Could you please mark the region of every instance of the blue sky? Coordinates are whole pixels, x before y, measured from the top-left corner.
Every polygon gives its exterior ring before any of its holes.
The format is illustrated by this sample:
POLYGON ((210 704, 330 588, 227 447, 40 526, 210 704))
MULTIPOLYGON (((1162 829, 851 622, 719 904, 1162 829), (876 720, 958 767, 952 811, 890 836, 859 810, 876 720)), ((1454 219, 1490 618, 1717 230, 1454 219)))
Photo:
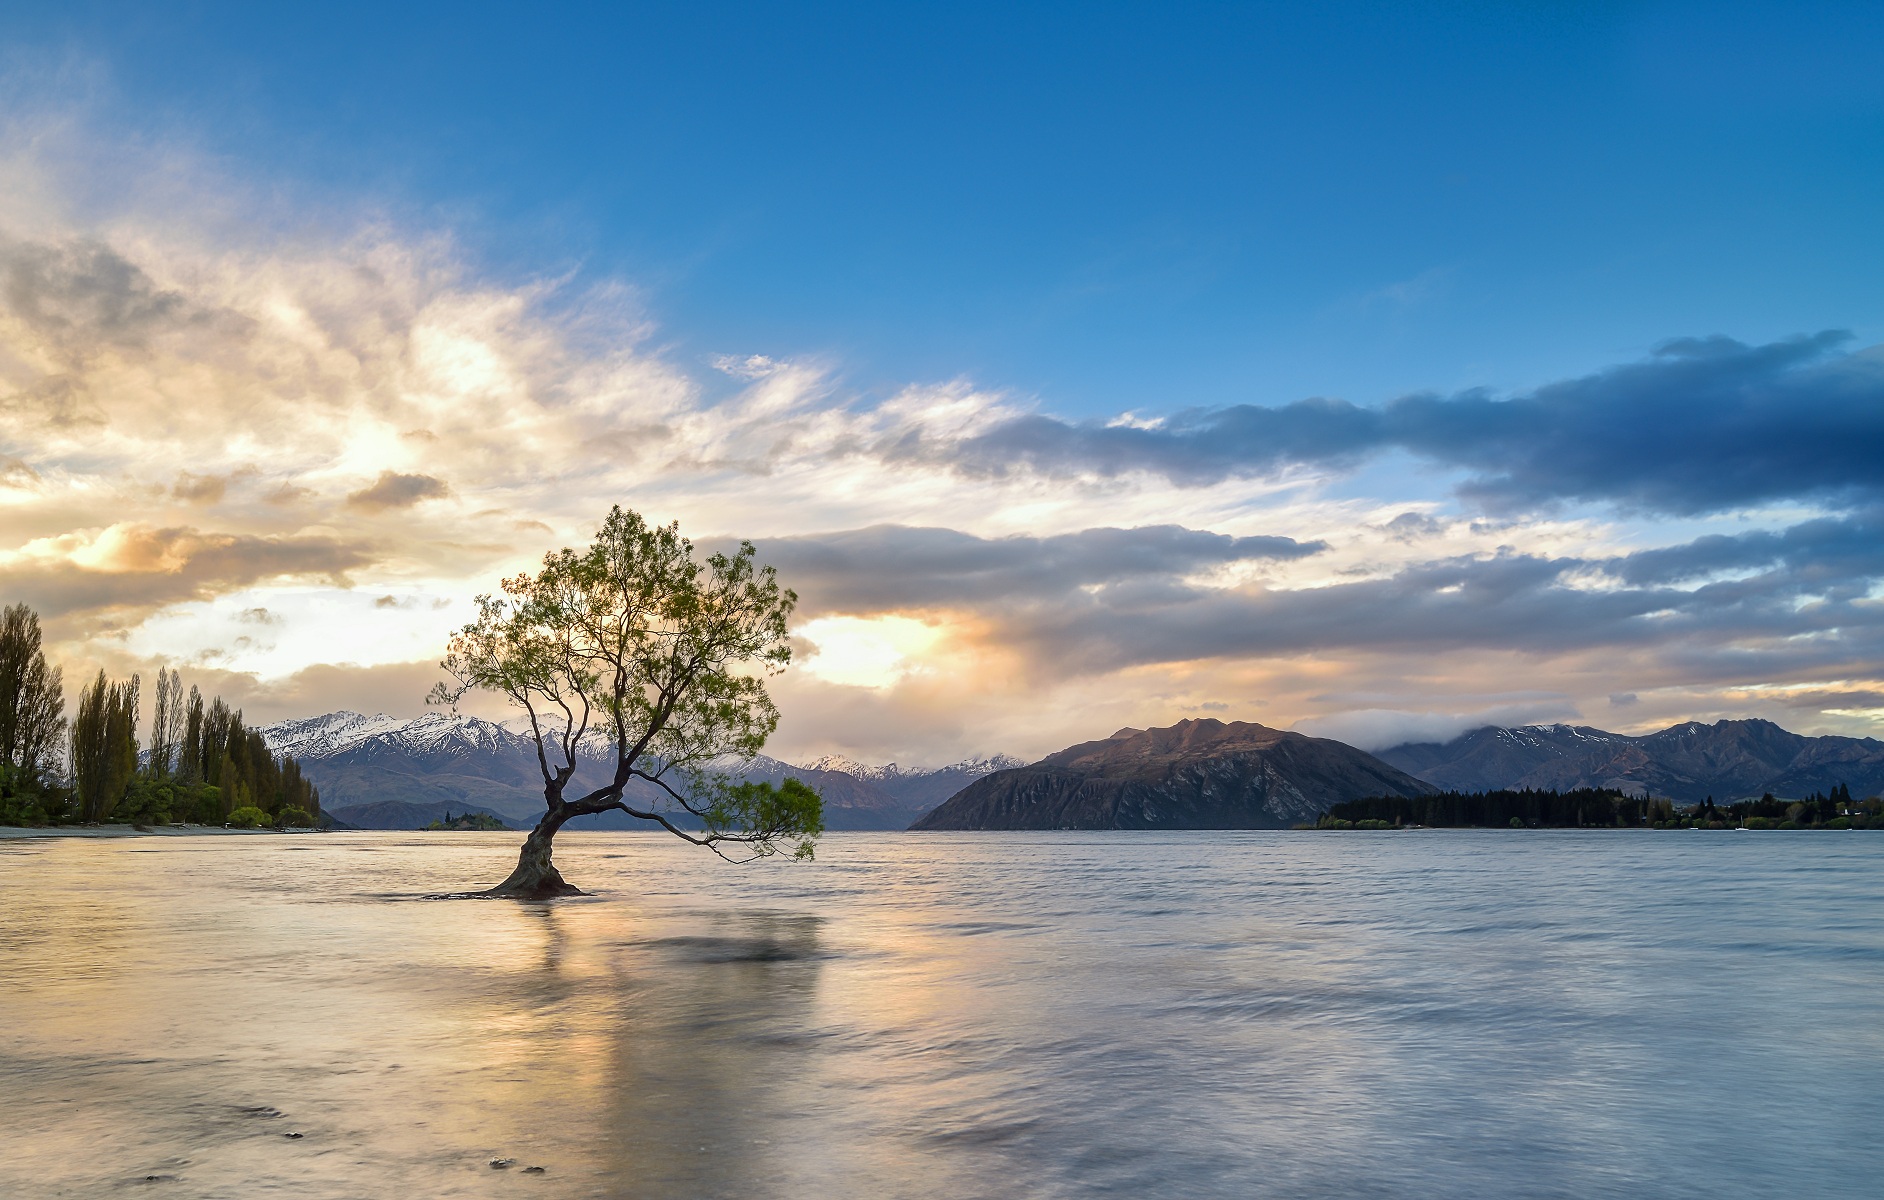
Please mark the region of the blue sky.
POLYGON ((413 712, 471 595, 587 532, 614 501, 712 539, 756 537, 806 596, 778 751, 934 762, 973 753, 1039 753, 1116 728, 1211 713, 1381 742, 1494 720, 1573 719, 1620 729, 1756 714, 1811 732, 1884 729, 1884 474, 1884 70, 1884 6, 1791 4, 763 5, 60 4, 0 11, 0 588, 39 607, 70 672, 183 664, 266 719, 343 707, 413 712))
POLYGON ((1337 396, 1367 404, 1415 390, 1528 386, 1636 356, 1665 338, 1723 333, 1751 342, 1842 327, 1872 341, 1884 323, 1877 272, 1884 259, 1883 73, 1884 7, 1869 5, 308 5, 12 5, 0 26, 15 60, 68 58, 95 69, 104 108, 151 134, 182 131, 208 151, 297 186, 388 205, 423 224, 449 224, 493 271, 523 277, 558 269, 633 280, 682 354, 829 355, 863 391, 958 375, 1036 395, 1050 410, 1077 416, 1337 396))

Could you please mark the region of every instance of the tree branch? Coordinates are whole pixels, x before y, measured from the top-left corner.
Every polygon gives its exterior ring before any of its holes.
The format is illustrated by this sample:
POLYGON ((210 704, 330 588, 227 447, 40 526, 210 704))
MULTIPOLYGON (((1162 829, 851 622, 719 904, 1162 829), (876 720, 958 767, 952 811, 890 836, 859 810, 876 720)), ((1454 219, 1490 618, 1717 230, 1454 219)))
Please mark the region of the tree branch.
POLYGON ((704 812, 694 806, 690 800, 663 779, 635 769, 630 776, 641 778, 659 787, 677 801, 686 810, 696 816, 705 816, 704 812))

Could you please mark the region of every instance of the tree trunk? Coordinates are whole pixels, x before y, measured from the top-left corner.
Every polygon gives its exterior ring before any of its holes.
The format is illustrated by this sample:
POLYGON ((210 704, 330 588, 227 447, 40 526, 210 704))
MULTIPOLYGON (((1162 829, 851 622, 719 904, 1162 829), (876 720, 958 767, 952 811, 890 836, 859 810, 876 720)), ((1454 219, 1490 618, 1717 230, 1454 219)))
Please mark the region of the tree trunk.
POLYGON ((517 867, 504 882, 482 894, 493 898, 540 899, 583 894, 581 890, 563 880, 552 861, 552 839, 561 826, 576 813, 560 802, 551 805, 523 844, 517 867))

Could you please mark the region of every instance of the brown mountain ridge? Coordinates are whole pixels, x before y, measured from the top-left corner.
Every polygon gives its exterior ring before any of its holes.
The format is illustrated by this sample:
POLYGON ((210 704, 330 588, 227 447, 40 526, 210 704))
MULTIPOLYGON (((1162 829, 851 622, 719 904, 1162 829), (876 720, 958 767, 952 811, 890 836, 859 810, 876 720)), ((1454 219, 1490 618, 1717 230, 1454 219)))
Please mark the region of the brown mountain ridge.
POLYGON ((1123 729, 1106 739, 1075 745, 1032 764, 983 776, 910 826, 918 830, 1157 829, 1280 829, 1313 819, 1331 804, 1367 796, 1427 794, 1438 789, 1347 744, 1245 722, 1198 719, 1159 729, 1123 729))

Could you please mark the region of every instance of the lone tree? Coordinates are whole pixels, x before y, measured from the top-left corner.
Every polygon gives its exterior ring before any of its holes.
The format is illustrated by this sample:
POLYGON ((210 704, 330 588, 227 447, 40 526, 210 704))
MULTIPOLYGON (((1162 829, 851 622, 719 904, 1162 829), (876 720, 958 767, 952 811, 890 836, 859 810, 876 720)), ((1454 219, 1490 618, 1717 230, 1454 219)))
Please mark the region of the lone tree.
POLYGON ((587 551, 559 550, 546 555, 540 573, 505 579, 502 597, 479 596, 477 619, 454 634, 442 666, 456 686, 437 685, 428 700, 452 705, 471 688, 500 692, 528 715, 544 785, 546 812, 527 838, 510 878, 481 895, 527 899, 582 893, 562 879, 552 860, 553 837, 573 817, 615 810, 661 826, 682 839, 729 857, 729 847, 759 858, 789 848, 797 858, 809 858, 822 827, 822 800, 801 781, 786 779, 781 786, 735 781, 716 766, 756 756, 779 719, 764 682, 790 662, 786 623, 797 595, 779 586, 773 568, 757 566, 752 544, 699 561, 676 524, 652 528, 637 514, 616 506, 587 551), (613 765, 604 783, 573 797, 567 795, 581 755, 613 765))

